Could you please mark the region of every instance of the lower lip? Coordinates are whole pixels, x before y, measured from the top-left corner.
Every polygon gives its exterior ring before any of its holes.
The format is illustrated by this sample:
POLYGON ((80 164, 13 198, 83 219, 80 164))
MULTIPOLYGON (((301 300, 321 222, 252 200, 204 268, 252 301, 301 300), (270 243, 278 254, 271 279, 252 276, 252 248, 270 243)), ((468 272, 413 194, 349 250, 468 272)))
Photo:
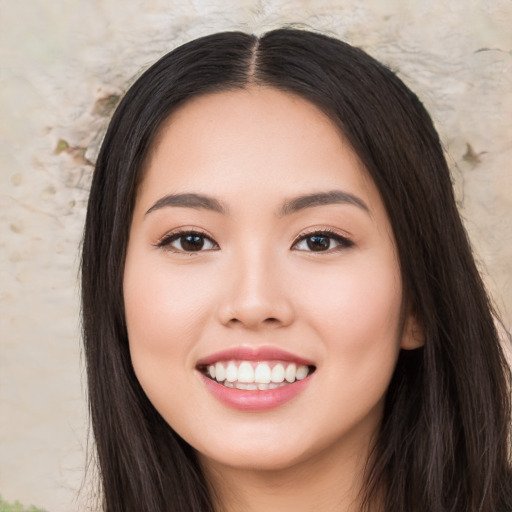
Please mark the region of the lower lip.
POLYGON ((291 400, 303 391, 309 383, 311 375, 302 380, 278 388, 266 390, 241 390, 234 388, 229 388, 201 374, 201 376, 208 390, 212 393, 215 398, 225 405, 233 409, 249 412, 253 412, 264 411, 276 408, 291 400))

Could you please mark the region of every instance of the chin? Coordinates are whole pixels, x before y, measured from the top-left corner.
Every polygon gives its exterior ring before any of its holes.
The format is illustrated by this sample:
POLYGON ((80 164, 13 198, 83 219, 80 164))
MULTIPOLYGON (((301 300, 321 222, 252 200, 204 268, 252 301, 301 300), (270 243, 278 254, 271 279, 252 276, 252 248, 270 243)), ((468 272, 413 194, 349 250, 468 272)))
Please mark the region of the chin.
POLYGON ((226 452, 225 450, 222 454, 208 454, 198 453, 199 459, 204 462, 210 465, 228 467, 234 470, 258 472, 283 471, 291 469, 299 465, 307 460, 308 456, 306 452, 297 453, 297 449, 284 451, 278 450, 275 446, 261 447, 263 446, 226 452))

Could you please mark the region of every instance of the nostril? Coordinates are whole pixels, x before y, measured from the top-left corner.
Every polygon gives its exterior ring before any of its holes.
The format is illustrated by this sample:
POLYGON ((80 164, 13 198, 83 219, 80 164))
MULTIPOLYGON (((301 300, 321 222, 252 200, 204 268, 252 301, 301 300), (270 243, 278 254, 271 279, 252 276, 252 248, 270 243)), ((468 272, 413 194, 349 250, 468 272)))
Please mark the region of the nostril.
MULTIPOLYGON (((281 323, 279 319, 272 317, 270 317, 263 320, 262 324, 273 325, 279 324, 281 323)), ((250 322, 240 320, 239 318, 233 318, 229 320, 230 325, 231 324, 237 324, 248 323, 250 322)))

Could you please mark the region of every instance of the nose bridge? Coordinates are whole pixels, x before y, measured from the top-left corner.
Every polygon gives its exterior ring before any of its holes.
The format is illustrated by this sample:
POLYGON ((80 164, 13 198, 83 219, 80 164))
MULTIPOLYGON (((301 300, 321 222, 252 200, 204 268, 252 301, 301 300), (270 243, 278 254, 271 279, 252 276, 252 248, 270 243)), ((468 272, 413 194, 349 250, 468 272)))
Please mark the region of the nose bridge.
POLYGON ((277 256, 273 253, 272 248, 265 247, 263 243, 257 248, 252 243, 234 254, 231 265, 229 278, 220 312, 221 321, 225 324, 242 324, 246 327, 254 329, 266 325, 280 326, 287 325, 292 321, 293 314, 291 301, 284 282, 277 256))

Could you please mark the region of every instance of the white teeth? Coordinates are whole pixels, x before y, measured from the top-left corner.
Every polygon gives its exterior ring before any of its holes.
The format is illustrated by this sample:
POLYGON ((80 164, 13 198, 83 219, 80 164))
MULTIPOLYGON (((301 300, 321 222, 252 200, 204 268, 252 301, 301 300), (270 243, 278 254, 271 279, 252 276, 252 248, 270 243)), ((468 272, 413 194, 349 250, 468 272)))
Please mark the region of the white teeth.
POLYGON ((274 383, 270 382, 272 383, 265 384, 265 383, 257 385, 259 390, 263 390, 276 389, 276 388, 285 386, 288 384, 282 383, 278 384, 274 383))
POLYGON ((285 383, 278 384, 272 383, 264 384, 247 383, 243 383, 237 382, 233 383, 225 382, 224 385, 233 388, 243 390, 262 390, 275 389, 281 387, 288 385, 285 383))
POLYGON ((286 369, 285 378, 287 382, 291 383, 295 381, 296 371, 296 366, 293 362, 292 364, 288 365, 286 369))
POLYGON ((253 383, 255 375, 254 370, 252 366, 249 362, 242 362, 238 369, 238 381, 242 383, 253 383))
POLYGON ((302 365, 298 367, 296 371, 296 378, 297 380, 301 380, 305 378, 309 373, 309 369, 307 366, 303 365, 302 365))
POLYGON ((271 381, 274 383, 280 383, 284 381, 285 377, 285 370, 282 364, 278 363, 272 370, 271 375, 271 381))
POLYGON ((274 389, 306 378, 309 374, 310 370, 308 366, 291 363, 285 365, 278 363, 271 369, 270 364, 266 362, 252 363, 248 361, 235 362, 234 360, 227 363, 218 362, 214 365, 209 365, 205 370, 207 374, 212 378, 228 387, 233 388, 249 390, 261 390, 274 389))
POLYGON ((254 382, 261 384, 268 384, 271 380, 271 371, 269 366, 265 363, 259 363, 256 368, 254 375, 254 382))
POLYGON ((238 371, 236 365, 232 362, 228 364, 226 371, 226 380, 229 382, 234 382, 239 379, 238 378, 238 371))
POLYGON ((219 361, 215 366, 215 377, 218 382, 223 382, 226 378, 226 373, 224 367, 219 361))
POLYGON ((244 383, 238 382, 234 384, 234 388, 244 390, 257 390, 258 388, 258 386, 256 384, 252 383, 244 383))

